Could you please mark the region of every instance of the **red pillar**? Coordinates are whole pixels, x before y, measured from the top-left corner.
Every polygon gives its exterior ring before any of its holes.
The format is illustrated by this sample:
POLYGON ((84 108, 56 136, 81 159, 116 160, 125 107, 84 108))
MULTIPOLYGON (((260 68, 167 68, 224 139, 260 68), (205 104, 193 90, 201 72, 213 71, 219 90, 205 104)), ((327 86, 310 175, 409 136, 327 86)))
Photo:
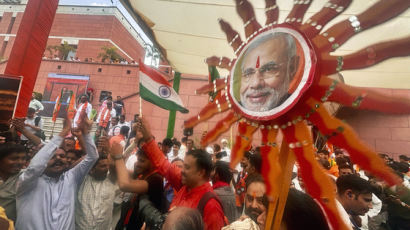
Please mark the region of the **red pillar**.
POLYGON ((58 5, 58 0, 29 0, 20 25, 17 34, 5 71, 6 76, 7 75, 23 76, 23 79, 15 113, 15 117, 25 117, 39 69, 46 46, 48 38, 58 5))

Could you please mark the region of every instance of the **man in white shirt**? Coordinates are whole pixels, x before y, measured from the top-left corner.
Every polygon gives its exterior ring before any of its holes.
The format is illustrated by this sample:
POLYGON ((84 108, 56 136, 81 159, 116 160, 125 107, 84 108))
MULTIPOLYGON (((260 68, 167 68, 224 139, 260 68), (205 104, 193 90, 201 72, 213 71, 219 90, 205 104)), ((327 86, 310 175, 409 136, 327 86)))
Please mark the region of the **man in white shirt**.
POLYGON ((79 141, 81 147, 85 150, 86 154, 83 160, 70 170, 66 171, 65 155, 65 151, 59 148, 65 136, 69 134, 71 130, 71 120, 65 120, 63 130, 49 142, 34 156, 26 170, 20 176, 17 183, 17 216, 16 229, 29 229, 60 230, 64 229, 75 230, 75 218, 74 216, 76 195, 79 187, 87 174, 99 157, 94 142, 89 134, 89 130, 92 123, 84 120, 79 124, 79 128, 72 131, 79 141))
MULTIPOLYGON (((30 107, 28 110, 26 119, 25 119, 24 123, 26 128, 30 133, 35 134, 43 128, 43 123, 41 117, 35 116, 36 111, 35 109, 30 107)), ((29 140, 23 134, 21 137, 21 140, 25 141, 29 140)))
POLYGON ((339 177, 336 182, 337 188, 337 199, 349 215, 351 227, 355 230, 360 230, 361 228, 360 217, 366 214, 372 207, 372 193, 373 189, 370 183, 354 173, 349 175, 344 175, 339 177))
POLYGON ((81 113, 84 111, 85 112, 88 119, 90 119, 91 111, 92 111, 92 107, 91 103, 88 102, 88 98, 86 95, 82 95, 80 99, 80 103, 82 103, 78 106, 73 122, 73 127, 77 127, 78 124, 77 123, 79 122, 81 113))
POLYGON ((44 107, 40 101, 36 99, 36 95, 33 91, 32 95, 31 100, 29 104, 29 108, 34 108, 36 113, 41 111, 44 110, 44 107))
POLYGON ((107 157, 107 155, 101 155, 98 160, 85 178, 78 191, 78 195, 75 208, 75 218, 76 230, 86 230, 90 229, 97 230, 106 230, 112 225, 113 209, 114 200, 119 189, 114 176, 111 172, 115 172, 115 168, 109 172, 110 161, 107 157))
POLYGON ((225 151, 226 152, 226 156, 222 157, 221 161, 222 160, 223 161, 230 162, 231 149, 229 148, 227 139, 222 139, 221 141, 222 147, 222 151, 225 151))

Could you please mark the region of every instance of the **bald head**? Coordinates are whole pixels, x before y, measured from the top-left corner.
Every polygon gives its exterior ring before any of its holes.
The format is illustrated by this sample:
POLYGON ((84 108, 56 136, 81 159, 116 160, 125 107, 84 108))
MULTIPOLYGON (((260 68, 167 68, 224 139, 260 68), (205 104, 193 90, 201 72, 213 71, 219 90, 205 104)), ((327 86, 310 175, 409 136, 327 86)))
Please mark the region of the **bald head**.
POLYGON ((179 207, 170 212, 170 213, 167 217, 165 222, 162 228, 164 230, 185 230, 200 229, 204 229, 204 225, 201 214, 200 213, 197 209, 193 209, 184 207, 179 207))

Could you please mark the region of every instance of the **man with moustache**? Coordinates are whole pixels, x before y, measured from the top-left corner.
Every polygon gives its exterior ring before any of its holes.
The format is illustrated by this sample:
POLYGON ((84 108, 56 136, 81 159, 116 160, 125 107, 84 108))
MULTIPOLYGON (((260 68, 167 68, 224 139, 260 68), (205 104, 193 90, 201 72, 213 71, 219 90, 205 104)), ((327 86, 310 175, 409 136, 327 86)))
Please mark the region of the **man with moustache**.
POLYGON ((71 121, 66 118, 63 129, 59 135, 55 137, 48 143, 34 156, 26 170, 20 176, 17 183, 17 208, 18 212, 17 216, 16 229, 42 229, 46 230, 65 229, 75 230, 75 223, 74 210, 76 195, 79 187, 87 174, 97 160, 98 156, 94 142, 89 134, 89 130, 91 126, 92 122, 85 118, 80 124, 78 128, 72 131, 73 135, 77 137, 81 147, 85 150, 86 154, 83 160, 70 170, 66 171, 65 152, 63 149, 58 149, 63 139, 71 132, 71 121))
POLYGON ((266 186, 263 177, 259 174, 254 174, 249 176, 246 182, 245 207, 244 211, 245 215, 241 216, 238 220, 223 228, 224 230, 243 229, 251 229, 256 228, 256 224, 262 229, 264 229, 265 222, 266 216, 266 212, 268 208, 268 199, 266 195, 266 186))
POLYGON ((296 54, 296 47, 295 40, 290 34, 279 32, 264 36, 257 40, 249 46, 245 53, 241 67, 242 74, 240 81, 240 102, 243 107, 248 110, 258 112, 268 111, 278 106, 289 97, 289 86, 297 70, 299 62, 299 58, 296 54))
POLYGON ((202 149, 190 150, 186 153, 184 160, 184 165, 182 170, 175 165, 170 163, 158 147, 153 138, 150 130, 146 121, 143 121, 138 128, 142 134, 142 140, 145 142, 142 146, 142 150, 147 153, 148 158, 158 171, 162 175, 166 178, 173 188, 177 191, 170 206, 170 210, 180 207, 196 208, 201 212, 205 225, 205 229, 210 230, 220 230, 224 225, 224 213, 222 207, 215 194, 209 182, 212 169, 212 161, 210 155, 202 149))

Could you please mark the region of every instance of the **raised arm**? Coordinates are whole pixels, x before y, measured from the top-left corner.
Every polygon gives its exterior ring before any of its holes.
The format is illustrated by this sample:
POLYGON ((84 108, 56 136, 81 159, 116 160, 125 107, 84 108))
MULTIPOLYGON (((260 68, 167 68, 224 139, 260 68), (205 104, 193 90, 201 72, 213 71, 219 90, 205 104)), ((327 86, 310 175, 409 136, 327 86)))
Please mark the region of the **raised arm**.
POLYGON ((33 158, 30 163, 27 169, 21 174, 17 183, 17 188, 18 192, 24 191, 30 187, 30 185, 34 184, 37 178, 41 176, 46 168, 49 161, 53 156, 55 151, 61 144, 64 137, 67 136, 70 131, 71 127, 71 121, 67 119, 64 121, 64 125, 63 129, 59 135, 55 137, 48 143, 42 148, 40 150, 33 158))
POLYGON ((139 128, 138 128, 141 132, 143 136, 143 141, 145 142, 142 147, 142 148, 147 154, 151 162, 157 169, 161 175, 167 179, 174 189, 178 190, 182 187, 181 176, 181 169, 176 166, 175 164, 171 164, 159 148, 155 141, 152 137, 149 126, 144 118, 140 124, 139 122, 139 128))
POLYGON ((20 132, 29 140, 36 145, 42 144, 41 143, 41 139, 32 133, 28 131, 25 127, 24 123, 24 119, 19 118, 15 118, 11 121, 12 127, 16 128, 16 130, 20 132))
POLYGON ((86 116, 83 121, 78 125, 80 126, 72 131, 72 132, 77 138, 82 149, 85 150, 86 155, 85 155, 84 159, 68 172, 75 177, 74 178, 78 184, 82 183, 83 179, 98 159, 99 155, 98 154, 97 149, 91 136, 89 132, 92 122, 86 116))
POLYGON ((130 178, 130 175, 126 168, 125 163, 123 157, 123 148, 120 143, 114 142, 113 142, 110 149, 110 154, 112 158, 115 162, 115 166, 117 175, 117 179, 118 185, 121 191, 126 192, 130 192, 140 194, 148 192, 148 185, 147 181, 143 180, 135 180, 130 178))

